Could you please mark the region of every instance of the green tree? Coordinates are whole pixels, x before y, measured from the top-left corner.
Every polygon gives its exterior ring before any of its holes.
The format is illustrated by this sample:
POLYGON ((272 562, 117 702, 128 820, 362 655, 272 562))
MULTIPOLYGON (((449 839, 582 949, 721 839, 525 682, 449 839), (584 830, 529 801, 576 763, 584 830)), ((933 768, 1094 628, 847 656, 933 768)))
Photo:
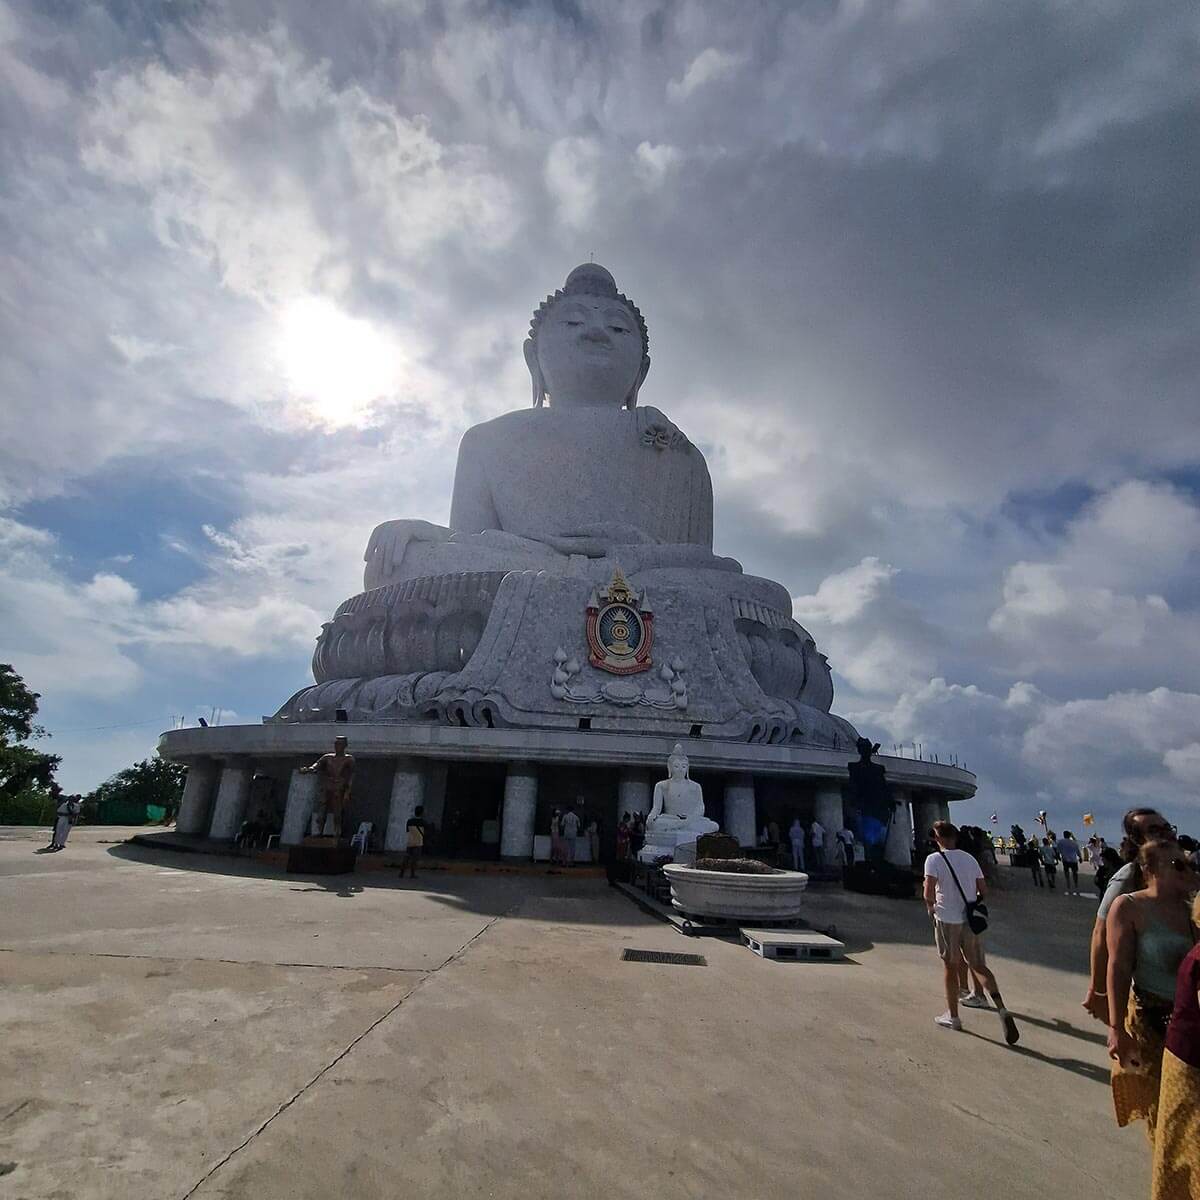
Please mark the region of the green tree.
POLYGON ((10 664, 0 664, 0 823, 35 824, 47 821, 59 789, 53 777, 61 757, 44 753, 26 744, 30 739, 46 736, 44 729, 35 722, 40 696, 32 692, 10 664))
POLYGON ((168 761, 157 756, 145 759, 113 775, 101 784, 86 799, 100 806, 107 804, 126 809, 148 805, 161 807, 167 811, 168 819, 177 811, 182 795, 186 770, 182 765, 168 761))

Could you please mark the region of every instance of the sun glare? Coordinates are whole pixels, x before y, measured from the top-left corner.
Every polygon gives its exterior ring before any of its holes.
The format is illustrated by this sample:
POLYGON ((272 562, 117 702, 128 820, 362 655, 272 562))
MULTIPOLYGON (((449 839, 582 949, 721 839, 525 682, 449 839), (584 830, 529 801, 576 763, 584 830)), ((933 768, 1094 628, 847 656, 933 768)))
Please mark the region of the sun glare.
POLYGON ((309 416, 331 427, 366 424, 372 402, 396 391, 401 364, 398 350, 390 337, 368 321, 349 316, 327 298, 309 296, 290 301, 281 314, 277 351, 291 397, 309 416))

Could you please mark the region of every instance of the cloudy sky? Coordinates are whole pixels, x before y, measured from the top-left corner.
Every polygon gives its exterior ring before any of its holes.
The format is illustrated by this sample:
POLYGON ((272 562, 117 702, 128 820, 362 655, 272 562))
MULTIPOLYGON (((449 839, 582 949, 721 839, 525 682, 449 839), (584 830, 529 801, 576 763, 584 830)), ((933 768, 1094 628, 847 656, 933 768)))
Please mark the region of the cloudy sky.
POLYGON ((641 399, 666 411, 706 452, 715 483, 717 551, 783 583, 836 669, 837 708, 881 742, 955 755, 980 775, 980 797, 962 815, 1024 820, 1044 806, 1067 825, 1147 800, 1200 827, 1200 413, 1197 321, 1198 19, 1190 3, 808 0, 802 3, 293 3, 0 3, 0 650, 39 692, 66 787, 84 790, 154 747, 159 729, 220 706, 224 721, 256 721, 309 679, 308 658, 322 619, 360 584, 362 550, 373 525, 393 516, 446 520, 457 439, 467 425, 529 403, 520 345, 535 304, 593 252, 647 316, 654 364, 641 399))

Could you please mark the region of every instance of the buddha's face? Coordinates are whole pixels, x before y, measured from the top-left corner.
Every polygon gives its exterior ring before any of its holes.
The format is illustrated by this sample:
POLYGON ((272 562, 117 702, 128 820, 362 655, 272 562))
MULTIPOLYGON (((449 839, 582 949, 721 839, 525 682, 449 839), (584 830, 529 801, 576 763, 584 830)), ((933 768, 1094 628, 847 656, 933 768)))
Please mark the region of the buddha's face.
POLYGON ((630 310, 617 299, 582 295, 568 295, 556 302, 543 319, 537 335, 536 352, 545 387, 553 406, 621 406, 634 388, 642 371, 643 349, 639 328, 630 310))
POLYGON ((686 777, 688 766, 687 758, 672 757, 668 761, 668 773, 670 778, 676 780, 680 780, 686 777))

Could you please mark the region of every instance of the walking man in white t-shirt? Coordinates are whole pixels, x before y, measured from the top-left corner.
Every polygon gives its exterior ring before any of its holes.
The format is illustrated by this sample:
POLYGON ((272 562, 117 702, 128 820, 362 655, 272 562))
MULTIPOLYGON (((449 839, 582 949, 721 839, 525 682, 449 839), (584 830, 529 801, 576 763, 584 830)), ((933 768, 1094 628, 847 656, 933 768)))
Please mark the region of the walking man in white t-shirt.
POLYGON ((824 866, 826 861, 824 848, 825 836, 825 829, 818 820, 814 819, 810 828, 810 834, 814 865, 824 866))
POLYGON ((995 976, 987 966, 980 937, 973 932, 967 922, 967 901, 982 899, 985 892, 984 876, 979 864, 971 854, 957 848, 958 830, 951 822, 939 820, 933 825, 933 838, 939 850, 927 857, 924 872, 924 896, 927 908, 934 921, 935 943, 942 961, 947 1011, 935 1019, 936 1024, 947 1029, 962 1030, 959 1014, 959 960, 964 959, 975 975, 982 980, 1001 1018, 1006 1042, 1011 1045, 1020 1039, 1014 1019, 1005 1007, 995 976))

